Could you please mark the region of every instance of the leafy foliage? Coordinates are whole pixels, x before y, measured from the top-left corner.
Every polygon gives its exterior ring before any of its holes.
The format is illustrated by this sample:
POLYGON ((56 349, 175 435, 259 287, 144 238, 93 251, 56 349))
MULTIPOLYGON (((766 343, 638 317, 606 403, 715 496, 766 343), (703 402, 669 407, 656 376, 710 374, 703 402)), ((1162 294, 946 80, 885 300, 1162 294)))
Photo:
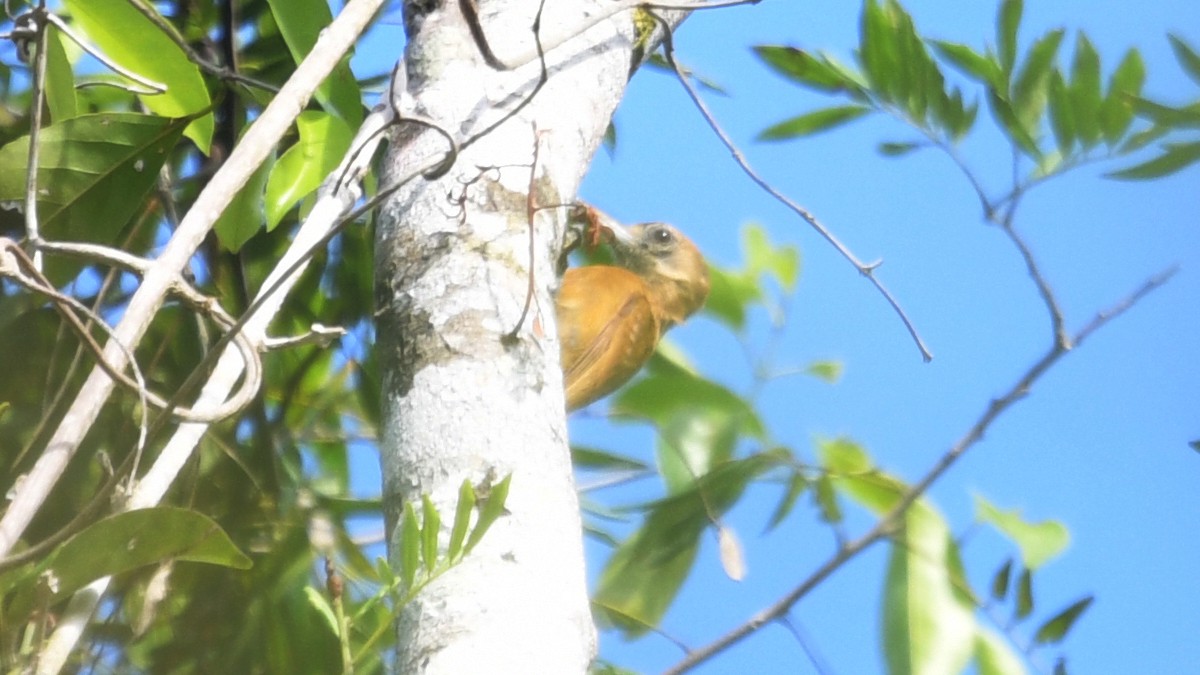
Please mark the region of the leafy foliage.
MULTIPOLYGON (((326 618, 329 602, 317 581, 317 560, 329 555, 348 582, 349 641, 360 672, 381 672, 391 640, 393 595, 375 593, 393 580, 350 533, 350 523, 380 518, 379 498, 350 485, 349 455, 375 432, 378 383, 363 342, 370 339, 371 266, 346 262, 370 259, 370 227, 350 227, 302 280, 273 330, 285 335, 303 333, 315 322, 348 327, 347 337, 332 350, 314 343, 267 355, 264 390, 242 419, 213 426, 166 502, 177 505, 104 517, 122 484, 108 485, 111 473, 127 471, 137 447, 138 396, 124 391, 106 407, 52 497, 25 534, 24 545, 35 545, 59 533, 70 535, 33 559, 0 573, 4 612, 0 630, 0 662, 19 663, 39 649, 44 618, 58 613, 72 590, 97 577, 115 573, 107 629, 96 630, 80 660, 104 651, 124 670, 192 672, 337 672, 341 667, 338 626, 326 618)), ((59 31, 51 31, 46 92, 49 123, 38 131, 38 202, 42 236, 53 241, 87 241, 151 258, 247 125, 259 114, 272 92, 290 75, 295 63, 290 46, 303 57, 323 24, 296 3, 238 2, 238 78, 233 80, 190 60, 234 47, 222 25, 221 2, 154 2, 166 31, 122 0, 63 2, 70 25, 99 52, 132 73, 170 85, 166 94, 139 94, 113 86, 80 88, 82 80, 132 83, 81 52, 59 31)), ((278 155, 227 215, 220 244, 203 247, 191 264, 196 286, 236 314, 273 265, 322 176, 338 161, 362 115, 362 89, 344 65, 324 87, 278 155)), ((31 467, 93 361, 50 306, 6 283, 0 291, 0 349, 21 355, 0 379, 0 489, 7 492, 31 467)), ((136 355, 151 389, 190 401, 197 392, 181 388, 221 335, 212 323, 173 303, 157 316, 136 355)), ((47 276, 110 320, 128 301, 132 288, 125 270, 48 253, 47 276)), ((0 118, 0 200, 23 200, 30 139, 29 93, 5 84, 6 109, 25 112, 0 118)), ((20 211, 0 210, 0 236, 17 237, 25 230, 20 211)), ((150 434, 141 466, 153 460, 167 437, 160 432, 150 434)))
MULTIPOLYGON (((1023 54, 1017 45, 1023 5, 1019 0, 1002 1, 997 20, 996 47, 980 50, 965 44, 921 37, 909 15, 896 0, 869 0, 864 6, 860 40, 856 54, 859 71, 844 66, 831 55, 784 46, 760 45, 754 50, 764 63, 794 84, 818 92, 846 97, 850 103, 823 108, 776 123, 762 132, 760 139, 778 141, 811 135, 877 112, 900 118, 926 138, 918 141, 891 141, 880 144, 881 155, 898 156, 931 144, 951 147, 975 127, 977 104, 965 102, 969 94, 949 81, 942 66, 949 66, 982 87, 982 96, 1006 138, 1034 164, 1033 177, 1045 177, 1097 159, 1118 159, 1142 149, 1147 143, 1173 130, 1196 126, 1196 105, 1175 108, 1141 99, 1146 73, 1139 51, 1130 48, 1104 82, 1099 54, 1085 33, 1077 34, 1069 68, 1058 63, 1066 31, 1057 28, 1035 39, 1023 54), (1148 118, 1154 126, 1134 130, 1135 116, 1148 118)), ((1146 179, 1173 173, 1197 161, 1197 143, 1166 143, 1160 156, 1112 173, 1115 178, 1146 179)), ((1179 38, 1170 37, 1181 65, 1194 77, 1197 53, 1179 38)))
MULTIPOLYGON (((356 673, 387 672, 393 613, 417 591, 468 555, 503 514, 508 478, 483 490, 465 481, 452 513, 427 498, 403 506, 392 566, 372 554, 379 540, 363 543, 361 523, 382 521, 380 497, 352 485, 350 455, 370 444, 378 427, 380 378, 371 349, 371 234, 365 225, 346 229, 288 299, 276 333, 302 333, 315 322, 345 326, 349 333, 332 348, 306 343, 268 356, 264 390, 242 419, 214 426, 168 501, 180 505, 76 520, 79 513, 106 513, 119 485, 109 479, 135 461, 137 397, 127 392, 108 405, 51 502, 26 534, 25 547, 50 542, 44 553, 0 572, 0 661, 20 663, 38 646, 39 628, 73 590, 102 575, 117 574, 108 629, 96 631, 89 649, 112 660, 114 670, 160 672, 337 672, 349 657, 356 673), (350 582, 344 595, 320 590, 320 558, 350 582), (169 578, 167 597, 154 595, 161 578, 169 578)), ((610 409, 622 422, 647 425, 657 432, 652 462, 609 448, 575 447, 578 471, 614 482, 653 475, 662 483, 657 499, 585 503, 588 532, 612 547, 594 597, 602 621, 633 638, 659 627, 696 566, 704 535, 715 535, 724 568, 735 579, 756 563, 740 554, 739 535, 723 518, 752 490, 773 489, 779 498, 763 526, 769 531, 802 516, 828 525, 838 541, 857 508, 886 530, 890 546, 882 596, 883 654, 891 672, 1023 673, 1022 659, 978 611, 1003 605, 1012 619, 1000 628, 1028 627, 1039 649, 1060 644, 1093 602, 1090 596, 1043 615, 1034 591, 1034 576, 1068 545, 1066 527, 1052 521, 1033 523, 978 498, 978 517, 1013 545, 982 593, 962 569, 960 539, 929 499, 877 465, 865 447, 850 438, 820 439, 812 450, 787 445, 758 412, 755 386, 744 392, 707 377, 668 342, 639 379, 616 396, 610 409)), ((311 46, 330 16, 323 0, 240 1, 234 31, 225 30, 216 0, 157 2, 166 30, 121 0, 64 0, 74 26, 122 68, 171 85, 166 95, 76 86, 97 63, 75 61, 60 32, 50 31, 46 91, 50 123, 36 132, 41 153, 36 174, 43 237, 101 243, 149 258, 250 121, 311 46), (233 50, 238 35, 239 79, 197 66, 191 55, 233 50)), ((878 146, 883 155, 900 158, 927 147, 951 151, 982 123, 977 113, 982 100, 1024 174, 1009 194, 983 197, 992 216, 1040 181, 1093 161, 1137 161, 1111 177, 1152 180, 1200 161, 1200 102, 1175 106, 1143 98, 1146 68, 1138 51, 1129 49, 1109 72, 1088 36, 1054 29, 1021 45, 1021 1, 1001 2, 993 47, 924 38, 899 2, 866 0, 852 66, 833 55, 778 44, 755 47, 759 59, 791 85, 838 98, 835 104, 781 120, 759 133, 762 140, 781 142, 827 132, 880 113, 901 120, 912 133, 878 146)), ((196 285, 236 314, 270 270, 324 175, 336 164, 362 117, 362 87, 344 62, 322 86, 274 161, 264 166, 229 208, 213 239, 191 263, 196 285)), ((0 485, 6 492, 30 469, 64 407, 61 396, 81 382, 91 358, 51 308, 6 285, 0 287, 0 354, 16 354, 0 384, 0 485)), ((742 266, 714 269, 706 315, 736 339, 748 339, 750 318, 762 313, 778 328, 801 276, 801 254, 752 223, 742 228, 742 266)), ((148 380, 159 390, 193 397, 185 383, 215 344, 217 328, 174 304, 159 315, 137 355, 148 380)), ((126 271, 50 256, 47 269, 57 288, 71 288, 102 317, 119 313, 131 296, 126 271)), ((29 114, 0 118, 0 201, 23 199, 31 134, 29 114)), ((791 371, 835 385, 844 366, 823 358, 791 371)), ((1181 68, 1200 84, 1200 55, 1181 39, 1170 38, 1181 68)), ((0 210, 0 235, 16 237, 24 229, 18 213, 0 210)), ((6 65, 4 94, 11 109, 30 107, 29 94, 8 88, 6 65)), ((752 364, 756 384, 785 374, 766 362, 752 364)), ((159 452, 165 436, 157 431, 148 438, 147 458, 159 452)), ((596 672, 628 672, 608 663, 596 672)))

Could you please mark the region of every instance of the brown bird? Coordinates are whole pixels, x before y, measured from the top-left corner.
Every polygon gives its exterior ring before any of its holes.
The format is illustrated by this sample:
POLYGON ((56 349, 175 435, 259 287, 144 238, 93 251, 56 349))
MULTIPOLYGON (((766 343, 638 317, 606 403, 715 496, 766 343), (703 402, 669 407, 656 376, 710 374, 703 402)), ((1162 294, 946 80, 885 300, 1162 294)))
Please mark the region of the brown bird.
POLYGON ((608 235, 617 265, 595 265, 566 269, 556 299, 556 306, 567 411, 581 408, 611 393, 636 374, 653 353, 663 333, 702 308, 709 291, 708 267, 696 246, 674 227, 663 223, 647 223, 627 227, 590 207, 587 212, 590 235, 608 235))

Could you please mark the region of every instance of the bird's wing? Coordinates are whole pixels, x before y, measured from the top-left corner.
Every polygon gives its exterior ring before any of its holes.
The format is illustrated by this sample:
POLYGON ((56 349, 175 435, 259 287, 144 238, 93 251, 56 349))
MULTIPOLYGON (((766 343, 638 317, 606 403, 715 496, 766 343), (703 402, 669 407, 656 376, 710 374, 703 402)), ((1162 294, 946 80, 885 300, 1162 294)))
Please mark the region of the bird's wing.
POLYGON ((582 407, 610 393, 634 375, 653 352, 659 338, 657 323, 641 279, 626 269, 606 266, 591 266, 567 270, 556 302, 561 350, 561 358, 568 410, 582 407))

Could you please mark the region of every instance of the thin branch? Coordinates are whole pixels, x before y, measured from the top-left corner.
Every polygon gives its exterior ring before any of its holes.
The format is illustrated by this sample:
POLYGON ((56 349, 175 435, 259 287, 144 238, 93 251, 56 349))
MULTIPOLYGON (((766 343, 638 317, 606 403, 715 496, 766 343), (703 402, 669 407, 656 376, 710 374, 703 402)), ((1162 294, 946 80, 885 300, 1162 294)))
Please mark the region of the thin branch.
MULTIPOLYGON (((46 18, 48 14, 42 5, 31 11, 36 32, 37 49, 33 87, 33 104, 25 187, 25 213, 26 231, 29 241, 35 244, 41 240, 37 203, 37 169, 39 165, 40 135, 43 124, 43 108, 45 104, 45 90, 48 59, 46 18)), ((40 252, 35 250, 32 261, 33 267, 39 272, 42 268, 42 258, 40 252)))
POLYGON ((1012 215, 1017 203, 1015 200, 1007 214, 1000 223, 1001 229, 1016 249, 1021 257, 1044 305, 1050 318, 1052 330, 1055 341, 1065 349, 1071 349, 1070 338, 1065 327, 1064 315, 1060 304, 1034 257, 1031 249, 1022 236, 1017 232, 1013 223, 1012 215))
POLYGON ((114 331, 99 315, 74 298, 56 290, 20 247, 10 239, 0 237, 0 275, 8 278, 25 289, 45 296, 53 301, 55 307, 84 344, 98 359, 98 364, 112 377, 138 394, 141 404, 141 417, 140 432, 136 447, 138 454, 144 449, 146 440, 146 417, 147 403, 153 395, 148 391, 143 374, 132 354, 122 346, 123 353, 134 374, 134 379, 129 378, 105 361, 102 348, 96 343, 88 329, 78 318, 72 310, 79 311, 111 337, 114 331))
POLYGON ((190 46, 176 28, 143 0, 127 0, 132 7, 155 25, 164 34, 181 49, 189 60, 203 70, 223 80, 235 82, 272 92, 278 92, 279 88, 275 86, 237 72, 231 63, 225 67, 219 66, 205 59, 190 46))
POLYGON ((813 668, 820 675, 830 675, 834 672, 827 662, 816 649, 806 631, 791 617, 785 615, 778 620, 793 636, 804 652, 813 668))
POLYGON ((535 203, 537 194, 536 185, 537 172, 539 159, 541 135, 535 128, 533 155, 530 170, 530 177, 526 197, 526 220, 528 229, 529 251, 529 266, 525 301, 519 317, 512 330, 506 334, 505 339, 510 340, 515 340, 527 317, 536 297, 535 290, 535 258, 536 254, 535 219, 538 207, 535 203))
MULTIPOLYGON (((172 281, 187 265, 196 249, 203 241, 218 216, 287 130, 319 84, 354 42, 382 4, 383 0, 351 0, 320 36, 317 43, 280 92, 263 111, 214 177, 204 188, 164 249, 155 266, 132 297, 105 353, 110 363, 122 363, 124 356, 116 343, 132 345, 139 341, 163 301, 172 281)), ((6 554, 19 539, 33 516, 44 502, 112 391, 113 381, 102 368, 95 366, 37 462, 15 494, 0 522, 0 555, 6 554)))
MULTIPOLYGON (((218 410, 198 413, 183 407, 169 405, 167 401, 147 388, 132 353, 126 351, 122 354, 133 369, 136 381, 126 376, 119 365, 110 364, 104 356, 104 351, 72 309, 82 313, 109 335, 113 336, 113 330, 102 318, 75 299, 59 291, 34 266, 34 262, 10 239, 0 238, 0 249, 5 250, 19 263, 24 263, 32 277, 22 273, 18 265, 0 264, 0 272, 31 292, 43 294, 54 301, 55 306, 100 366, 115 381, 138 395, 143 407, 143 415, 148 404, 169 412, 170 416, 190 422, 216 422, 230 416, 252 399, 262 381, 263 369, 262 360, 258 359, 257 346, 241 335, 234 335, 234 341, 250 365, 238 393, 218 410)), ((180 280, 176 288, 191 288, 191 293, 181 293, 187 301, 200 311, 227 320, 219 323, 233 323, 214 300, 203 295, 180 280)), ((96 249, 108 249, 104 246, 81 244, 67 246, 50 244, 47 249, 58 247, 78 254, 81 249, 89 250, 88 256, 117 258, 126 263, 138 258, 119 251, 109 250, 105 253, 96 253, 96 249)), ((145 429, 137 444, 139 449, 145 447, 145 429)), ((141 272, 149 269, 150 264, 143 261, 141 272)))
POLYGON ((743 172, 759 187, 799 216, 875 286, 899 317, 918 348, 924 361, 930 362, 932 355, 910 319, 891 293, 873 273, 883 262, 864 263, 809 211, 771 185, 751 166, 741 151, 719 124, 674 57, 673 39, 666 22, 651 11, 652 16, 664 26, 663 46, 666 60, 670 64, 682 86, 709 126, 728 150, 743 172))
POLYGON ((52 13, 46 13, 46 20, 53 24, 82 49, 111 70, 126 78, 146 87, 149 91, 138 93, 159 94, 167 91, 167 85, 145 78, 137 73, 124 68, 109 58, 100 50, 91 44, 81 36, 77 34, 61 19, 52 13))
POLYGON ((1167 283, 1178 270, 1175 266, 1150 278, 1131 293, 1109 308, 1097 313, 1065 346, 1056 339, 1046 353, 1025 372, 1003 395, 989 403, 976 421, 924 476, 901 496, 891 510, 869 531, 847 543, 784 597, 757 613, 744 623, 703 647, 693 651, 685 658, 666 671, 667 675, 675 675, 686 672, 747 637, 769 623, 785 616, 795 604, 845 563, 894 531, 907 511, 965 452, 978 443, 1000 415, 1029 394, 1033 386, 1054 364, 1071 351, 1070 345, 1080 346, 1097 330, 1123 314, 1152 292, 1167 283))

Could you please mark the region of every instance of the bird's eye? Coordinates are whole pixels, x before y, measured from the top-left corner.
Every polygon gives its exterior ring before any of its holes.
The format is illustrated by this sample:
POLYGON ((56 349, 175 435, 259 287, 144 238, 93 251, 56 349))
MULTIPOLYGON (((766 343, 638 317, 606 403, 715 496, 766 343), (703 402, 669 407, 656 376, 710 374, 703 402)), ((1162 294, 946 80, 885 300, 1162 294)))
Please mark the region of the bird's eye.
POLYGON ((667 227, 656 227, 649 233, 651 242, 657 245, 664 246, 670 244, 674 238, 672 233, 667 227))

